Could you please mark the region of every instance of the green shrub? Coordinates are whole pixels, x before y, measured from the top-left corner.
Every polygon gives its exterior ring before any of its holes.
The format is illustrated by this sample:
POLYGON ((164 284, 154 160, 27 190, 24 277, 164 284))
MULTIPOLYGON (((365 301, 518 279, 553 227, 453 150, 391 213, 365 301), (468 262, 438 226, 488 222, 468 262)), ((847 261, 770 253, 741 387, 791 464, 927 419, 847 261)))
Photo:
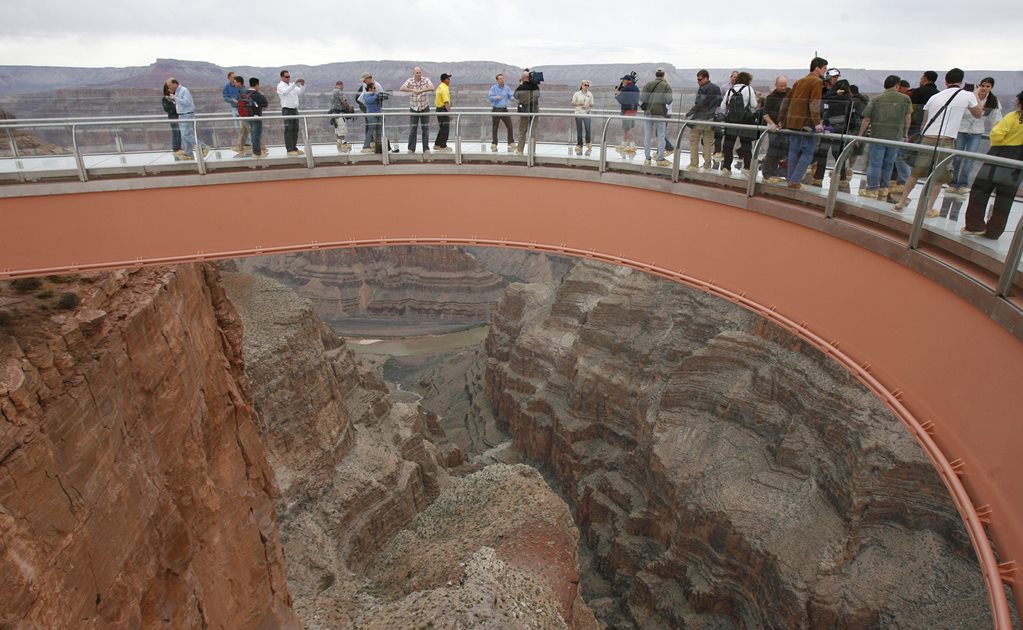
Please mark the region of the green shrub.
POLYGON ((81 299, 76 293, 70 292, 66 292, 61 295, 57 304, 58 308, 65 310, 70 310, 75 308, 80 303, 81 299))
POLYGON ((33 277, 34 278, 19 278, 11 281, 11 286, 20 293, 28 293, 34 291, 39 288, 42 284, 41 280, 33 277))

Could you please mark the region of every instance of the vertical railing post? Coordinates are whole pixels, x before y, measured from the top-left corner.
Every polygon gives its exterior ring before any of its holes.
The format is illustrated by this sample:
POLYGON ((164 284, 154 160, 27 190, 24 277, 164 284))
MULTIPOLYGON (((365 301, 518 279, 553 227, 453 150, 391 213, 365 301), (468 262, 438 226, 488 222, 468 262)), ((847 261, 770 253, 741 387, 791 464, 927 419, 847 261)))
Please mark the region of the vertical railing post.
POLYGON ((672 182, 676 183, 680 180, 681 162, 681 139, 683 134, 689 123, 689 120, 682 120, 677 136, 676 135, 675 149, 673 157, 672 174, 672 182))
POLYGON ((536 115, 535 113, 528 113, 526 120, 527 127, 526 144, 527 167, 534 167, 535 148, 534 135, 536 115))
POLYGON ((756 174, 759 170, 760 162, 759 156, 761 147, 764 142, 768 137, 770 130, 766 129, 758 137, 751 150, 751 156, 749 173, 750 175, 747 187, 747 198, 755 197, 756 174))
POLYGON ((910 249, 917 249, 923 230, 923 223, 929 210, 929 199, 930 193, 937 181, 937 176, 950 161, 954 159, 954 155, 949 155, 941 160, 928 176, 923 186, 920 198, 918 201, 916 211, 909 236, 908 245, 910 249))
POLYGON ((462 165, 462 155, 460 131, 461 114, 456 114, 454 127, 455 137, 455 153, 454 157, 456 165, 462 165))
POLYGON ((380 137, 379 141, 383 165, 389 165, 390 160, 389 156, 390 152, 390 148, 389 141, 387 137, 386 120, 386 115, 381 107, 380 118, 380 137))
POLYGON ((315 163, 309 134, 308 123, 308 118, 304 117, 302 119, 303 138, 303 142, 306 159, 306 166, 310 169, 314 168, 315 163))
POLYGON ((199 123, 198 119, 193 118, 193 130, 195 153, 199 175, 205 175, 207 172, 205 161, 205 156, 203 155, 202 146, 199 139, 199 132, 198 127, 199 123))
POLYGON ((862 139, 861 137, 852 137, 842 151, 836 161, 831 177, 827 199, 825 207, 825 218, 833 218, 837 201, 837 196, 842 179, 846 162, 848 158, 852 153, 854 148, 862 139))
POLYGON ((1005 298, 1009 297, 1013 283, 1023 256, 1023 217, 1018 222, 1011 242, 1007 252, 1003 270, 998 283, 996 294, 999 297, 1005 298))
POLYGON ((72 145, 78 174, 80 181, 84 182, 88 181, 86 165, 85 164, 84 159, 77 141, 76 132, 76 125, 72 123, 71 128, 72 145))
POLYGON ((601 136, 598 172, 602 174, 607 171, 607 135, 610 123, 612 119, 609 114, 605 119, 601 136))
POLYGON ((15 159, 20 157, 15 137, 12 129, 9 126, 6 130, 12 152, 12 155, 15 159))

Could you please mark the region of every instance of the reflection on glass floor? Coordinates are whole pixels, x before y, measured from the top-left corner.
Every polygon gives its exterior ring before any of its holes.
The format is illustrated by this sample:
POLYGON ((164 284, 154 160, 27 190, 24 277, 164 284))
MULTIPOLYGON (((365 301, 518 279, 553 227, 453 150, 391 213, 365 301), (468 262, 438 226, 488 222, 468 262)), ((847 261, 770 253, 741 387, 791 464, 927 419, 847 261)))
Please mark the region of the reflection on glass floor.
MULTIPOLYGON (((959 239, 971 248, 1003 261, 1013 236, 1023 217, 1023 202, 1017 198, 1010 213, 1007 231, 997 240, 962 235, 959 230, 963 226, 968 194, 953 194, 942 190, 935 205, 941 216, 924 221, 926 229, 959 239)), ((195 160, 178 160, 168 151, 96 154, 82 156, 90 176, 104 175, 197 172, 195 160)), ((24 179, 30 181, 46 178, 77 176, 77 166, 72 155, 12 158, 0 158, 0 177, 9 182, 24 179)), ((283 147, 269 147, 269 157, 258 159, 249 155, 239 156, 230 148, 211 149, 205 161, 211 171, 233 168, 254 168, 287 165, 305 166, 307 156, 287 156, 283 147)), ((574 143, 537 142, 535 160, 548 164, 561 164, 596 169, 600 159, 599 144, 577 155, 574 143)), ((908 207, 901 213, 894 212, 892 203, 861 197, 856 193, 866 180, 862 173, 854 173, 849 182, 849 192, 839 192, 839 200, 882 212, 906 222, 912 222, 922 185, 918 184, 911 193, 908 207)), ((639 145, 634 153, 621 151, 609 143, 606 160, 608 170, 630 171, 669 177, 672 168, 645 164, 644 148, 639 145)), ((508 145, 502 142, 495 153, 488 141, 463 142, 461 146, 462 160, 472 162, 502 162, 524 165, 527 157, 508 150, 508 145)), ((312 144, 313 157, 317 163, 378 163, 382 161, 381 153, 363 153, 361 143, 352 143, 351 152, 339 152, 335 144, 312 144)), ((455 153, 432 152, 424 154, 420 145, 416 154, 407 153, 405 142, 392 142, 392 147, 400 150, 388 155, 390 163, 455 162, 455 153)), ((700 170, 697 177, 703 182, 728 179, 737 187, 747 178, 735 168, 728 175, 719 170, 700 170)), ((832 170, 828 170, 822 186, 804 185, 802 192, 827 197, 832 170)), ((680 160, 683 179, 688 175, 689 153, 683 150, 680 160)))

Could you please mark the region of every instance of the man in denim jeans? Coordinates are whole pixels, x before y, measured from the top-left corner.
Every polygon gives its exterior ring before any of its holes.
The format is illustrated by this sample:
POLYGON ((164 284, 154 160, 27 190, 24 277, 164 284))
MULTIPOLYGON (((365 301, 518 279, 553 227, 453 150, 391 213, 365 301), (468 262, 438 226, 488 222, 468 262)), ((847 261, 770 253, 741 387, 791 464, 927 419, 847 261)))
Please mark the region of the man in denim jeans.
POLYGON ((268 157, 268 150, 261 145, 262 125, 261 118, 263 110, 269 105, 267 98, 259 90, 260 86, 260 82, 258 78, 253 77, 249 79, 250 93, 250 97, 253 105, 252 110, 253 115, 249 122, 251 137, 253 157, 258 158, 268 157))
POLYGON ((668 107, 673 100, 670 84, 664 79, 665 73, 663 69, 659 68, 655 72, 655 79, 649 82, 642 88, 640 98, 641 107, 644 111, 646 117, 644 131, 645 165, 651 165, 651 144, 656 134, 656 166, 671 166, 670 162, 664 158, 665 146, 665 134, 668 115, 668 107))
MULTIPOLYGON (((170 78, 168 82, 174 94, 167 96, 174 100, 179 120, 182 144, 182 149, 175 154, 179 159, 186 160, 194 159, 193 152, 195 144, 195 105, 189 90, 174 78, 170 78)), ((207 146, 200 142, 200 147, 204 158, 208 154, 209 150, 207 146)))
MULTIPOLYGON (((885 92, 870 101, 863 113, 863 119, 859 131, 859 136, 864 136, 869 128, 871 138, 905 142, 911 118, 912 106, 910 98, 898 91, 898 86, 901 79, 895 75, 889 75, 884 82, 885 92)), ((871 143, 869 147, 869 162, 867 170, 867 188, 859 190, 859 195, 868 198, 886 200, 889 193, 888 180, 899 151, 898 147, 871 143)))
POLYGON ((784 129, 809 133, 792 134, 789 141, 787 180, 789 188, 800 190, 802 177, 813 158, 816 146, 816 138, 811 132, 821 133, 823 129, 821 113, 822 87, 822 79, 827 71, 827 60, 816 56, 811 61, 809 74, 796 82, 789 91, 782 103, 779 114, 781 125, 784 129))
POLYGON ((410 107, 410 131, 407 149, 409 153, 415 153, 417 144, 417 127, 422 126, 422 143, 424 152, 429 152, 429 94, 435 90, 435 86, 429 78, 423 76, 421 68, 415 67, 412 76, 400 87, 400 91, 410 93, 409 99, 410 107))

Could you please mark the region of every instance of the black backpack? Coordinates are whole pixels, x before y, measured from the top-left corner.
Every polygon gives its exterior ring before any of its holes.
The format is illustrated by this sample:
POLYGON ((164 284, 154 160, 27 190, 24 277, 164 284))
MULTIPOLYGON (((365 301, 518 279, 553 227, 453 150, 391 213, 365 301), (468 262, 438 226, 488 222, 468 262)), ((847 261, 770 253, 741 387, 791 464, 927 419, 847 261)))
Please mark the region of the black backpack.
POLYGON ((747 106, 741 90, 737 90, 733 87, 729 89, 726 103, 725 122, 732 123, 746 124, 750 122, 752 118, 751 108, 747 106))

